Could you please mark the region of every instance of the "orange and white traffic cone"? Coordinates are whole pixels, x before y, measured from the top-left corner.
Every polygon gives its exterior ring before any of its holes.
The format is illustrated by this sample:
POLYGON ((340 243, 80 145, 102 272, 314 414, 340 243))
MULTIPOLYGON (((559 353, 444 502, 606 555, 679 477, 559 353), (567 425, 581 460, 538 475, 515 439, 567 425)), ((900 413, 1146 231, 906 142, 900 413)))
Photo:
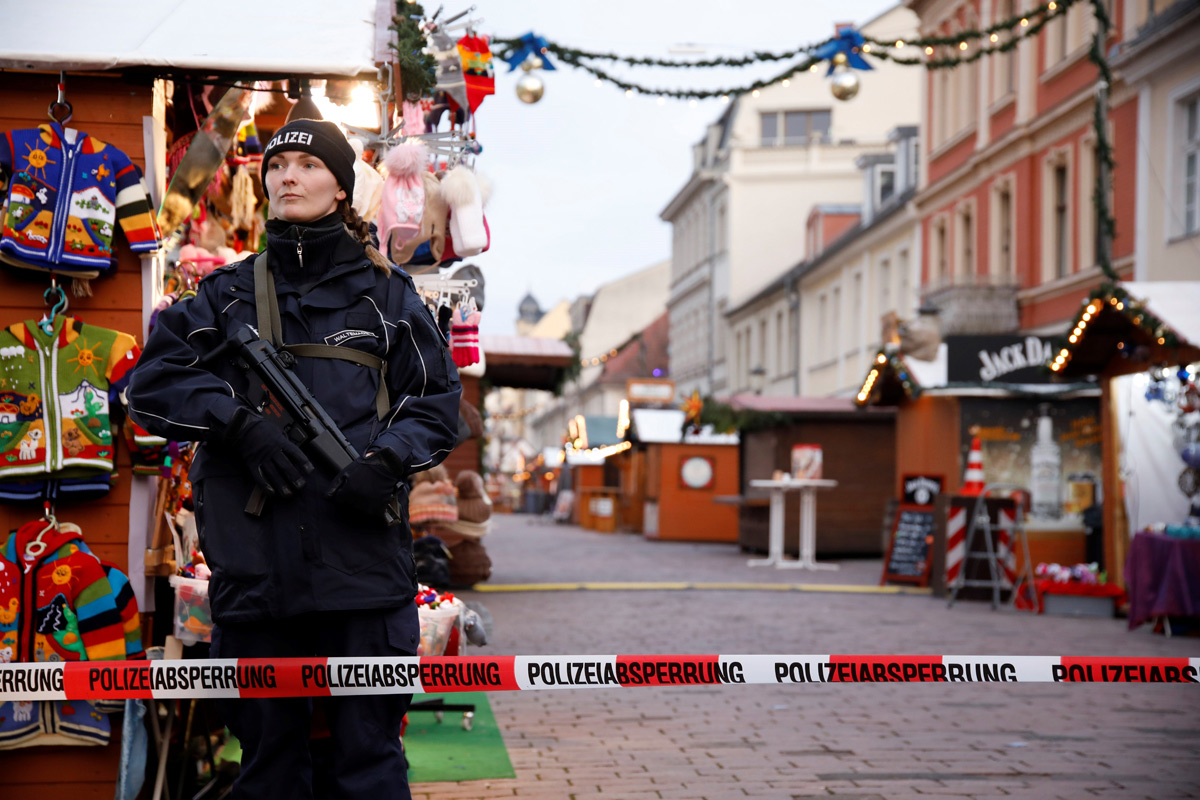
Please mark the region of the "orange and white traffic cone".
POLYGON ((977 496, 983 492, 985 485, 981 447, 981 441, 979 437, 974 437, 971 444, 963 485, 959 491, 960 495, 977 496))

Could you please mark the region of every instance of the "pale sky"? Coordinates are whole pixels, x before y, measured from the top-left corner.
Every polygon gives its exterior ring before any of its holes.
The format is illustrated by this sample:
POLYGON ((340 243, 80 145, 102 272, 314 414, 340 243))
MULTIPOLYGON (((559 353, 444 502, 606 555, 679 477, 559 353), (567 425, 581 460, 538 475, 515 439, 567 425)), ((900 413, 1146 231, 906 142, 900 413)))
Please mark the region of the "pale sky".
MULTIPOLYGON (((595 290, 599 285, 670 257, 671 229, 658 215, 691 174, 691 147, 725 108, 718 100, 700 101, 693 109, 686 100, 668 100, 661 106, 653 97, 627 96, 609 83, 597 88, 590 74, 556 62, 556 72, 539 71, 547 89, 541 101, 530 106, 516 99, 515 82, 522 72, 496 60, 496 94, 487 98, 476 113, 477 137, 484 147, 475 167, 493 180, 494 192, 486 213, 493 238, 490 251, 467 261, 481 266, 487 278, 483 334, 513 334, 517 304, 531 290, 544 308, 595 290)), ((840 0, 836 3, 768 0, 694 0, 687 2, 616 0, 479 0, 475 14, 483 19, 479 32, 508 38, 532 31, 552 41, 582 49, 642 56, 670 57, 669 48, 686 43, 707 46, 706 57, 742 55, 755 50, 785 50, 831 37, 835 22, 864 23, 895 4, 886 0, 840 0)), ((782 70, 783 61, 736 70, 676 70, 637 68, 599 61, 604 71, 644 85, 672 88, 742 85, 782 70)), ((463 7, 449 2, 444 13, 455 13, 463 7)), ((436 11, 437 2, 425 1, 426 12, 436 11)))

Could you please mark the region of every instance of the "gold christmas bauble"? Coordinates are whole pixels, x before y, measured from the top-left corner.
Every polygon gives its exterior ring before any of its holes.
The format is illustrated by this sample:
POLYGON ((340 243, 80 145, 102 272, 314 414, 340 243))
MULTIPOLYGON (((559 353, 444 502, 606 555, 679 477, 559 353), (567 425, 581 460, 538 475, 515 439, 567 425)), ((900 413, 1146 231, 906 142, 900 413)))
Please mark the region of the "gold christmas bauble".
POLYGON ((860 88, 860 81, 854 71, 843 71, 835 74, 831 80, 831 92, 836 99, 842 101, 847 101, 856 96, 860 88))
POLYGON ((531 104, 538 102, 542 97, 544 92, 544 83, 540 78, 534 75, 527 73, 518 80, 516 86, 516 93, 518 98, 524 103, 531 104))
POLYGON ((544 63, 543 59, 536 55, 530 55, 520 65, 521 69, 527 72, 535 69, 539 69, 543 67, 544 63))
POLYGON ((847 56, 841 52, 836 52, 832 58, 832 63, 836 66, 844 66, 847 64, 848 60, 847 56))

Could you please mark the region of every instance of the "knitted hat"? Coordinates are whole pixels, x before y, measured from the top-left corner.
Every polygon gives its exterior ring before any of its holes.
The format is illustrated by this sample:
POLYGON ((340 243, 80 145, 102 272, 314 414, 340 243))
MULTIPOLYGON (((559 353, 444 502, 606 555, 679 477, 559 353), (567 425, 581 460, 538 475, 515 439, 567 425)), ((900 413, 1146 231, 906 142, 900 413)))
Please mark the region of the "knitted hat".
POLYGON ((409 497, 410 524, 416 524, 435 521, 451 522, 459 519, 452 487, 448 484, 421 482, 413 485, 409 497))
POLYGON ((263 191, 269 196, 265 179, 270 159, 276 154, 287 151, 301 151, 319 158, 336 178, 340 186, 349 196, 353 196, 355 181, 354 163, 356 159, 355 152, 337 125, 329 121, 306 119, 295 119, 278 129, 264 148, 262 162, 263 191))
POLYGON ((490 519, 492 511, 492 502, 485 492, 482 477, 476 472, 468 470, 463 470, 458 475, 455 482, 458 493, 458 519, 472 523, 483 523, 490 519))

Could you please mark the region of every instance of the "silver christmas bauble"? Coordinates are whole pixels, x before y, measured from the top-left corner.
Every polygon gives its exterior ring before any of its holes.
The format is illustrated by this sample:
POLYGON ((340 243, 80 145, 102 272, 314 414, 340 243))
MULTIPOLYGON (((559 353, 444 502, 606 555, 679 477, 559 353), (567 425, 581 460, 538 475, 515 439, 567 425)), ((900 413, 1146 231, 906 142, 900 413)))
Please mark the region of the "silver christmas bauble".
POLYGON ((834 75, 831 80, 831 92, 836 99, 842 101, 847 101, 856 96, 860 88, 860 80, 852 69, 847 71, 839 72, 834 75))
POLYGON ((527 73, 518 80, 516 86, 516 93, 518 98, 524 103, 531 104, 538 102, 543 96, 545 86, 542 80, 533 74, 527 73))

